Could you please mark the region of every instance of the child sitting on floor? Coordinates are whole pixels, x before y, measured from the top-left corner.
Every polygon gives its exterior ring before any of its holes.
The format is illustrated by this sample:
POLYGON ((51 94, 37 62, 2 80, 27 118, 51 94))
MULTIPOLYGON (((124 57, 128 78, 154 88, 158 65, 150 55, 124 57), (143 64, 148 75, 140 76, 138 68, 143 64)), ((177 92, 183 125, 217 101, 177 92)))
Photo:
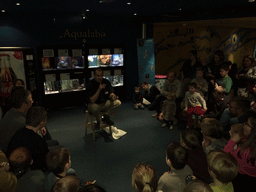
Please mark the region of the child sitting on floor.
POLYGON ((197 84, 195 83, 190 83, 189 86, 189 91, 186 92, 185 97, 185 107, 184 111, 186 111, 187 115, 187 126, 185 127, 189 128, 191 121, 191 116, 194 115, 198 115, 203 116, 207 109, 206 105, 206 101, 205 100, 197 91, 197 84))
POLYGON ((205 114, 205 117, 212 118, 214 118, 218 120, 220 119, 223 112, 227 107, 227 103, 224 98, 224 93, 221 93, 215 90, 214 90, 212 94, 212 99, 209 103, 209 108, 208 106, 207 114, 205 114))
POLYGON ((143 101, 143 97, 141 93, 140 92, 140 87, 135 87, 135 91, 133 95, 133 109, 136 110, 140 108, 140 109, 144 109, 143 101))
POLYGON ((204 72, 203 74, 203 70, 200 66, 200 68, 197 68, 196 71, 196 78, 195 78, 190 82, 192 83, 196 83, 197 85, 197 91, 206 99, 207 99, 208 85, 207 81, 203 78, 204 72))
POLYGON ((163 122, 162 127, 166 127, 167 126, 171 129, 173 129, 173 125, 176 125, 177 123, 177 119, 175 118, 176 112, 176 105, 175 98, 176 100, 175 92, 168 92, 168 95, 165 97, 167 98, 163 103, 162 111, 159 116, 159 120, 163 122))
POLYGON ((227 103, 231 102, 230 101, 230 93, 232 86, 232 80, 230 76, 229 78, 229 64, 227 64, 230 62, 228 62, 224 64, 223 64, 220 69, 220 73, 222 77, 221 81, 218 86, 218 83, 215 83, 215 90, 221 93, 224 93, 224 98, 227 103))

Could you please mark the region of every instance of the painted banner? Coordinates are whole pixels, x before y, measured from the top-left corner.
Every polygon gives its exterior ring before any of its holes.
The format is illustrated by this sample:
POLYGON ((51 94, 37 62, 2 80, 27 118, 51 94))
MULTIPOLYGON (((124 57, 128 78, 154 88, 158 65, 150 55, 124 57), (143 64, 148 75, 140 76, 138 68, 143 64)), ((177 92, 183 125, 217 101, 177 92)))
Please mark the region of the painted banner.
POLYGON ((150 84, 155 84, 155 62, 154 43, 154 39, 138 39, 137 42, 138 63, 139 79, 139 85, 144 81, 149 83, 150 84))
MULTIPOLYGON (((12 87, 13 87, 13 82, 17 79, 21 79, 26 83, 25 72, 23 58, 23 52, 21 51, 0 51, 0 62, 1 86, 1 90, 0 94, 2 98, 3 103, 4 101, 4 99, 10 95, 12 87)), ((25 85, 26 88, 26 84, 25 85)))

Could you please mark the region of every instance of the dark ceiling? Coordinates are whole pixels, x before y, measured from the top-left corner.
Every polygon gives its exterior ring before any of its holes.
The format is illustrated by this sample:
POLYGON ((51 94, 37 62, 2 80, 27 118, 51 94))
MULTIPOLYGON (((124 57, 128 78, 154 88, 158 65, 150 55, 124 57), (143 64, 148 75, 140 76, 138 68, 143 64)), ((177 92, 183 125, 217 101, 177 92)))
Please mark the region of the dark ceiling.
POLYGON ((139 20, 149 22, 158 22, 178 20, 209 19, 220 18, 241 17, 254 16, 256 11, 255 2, 251 3, 246 0, 100 0, 34 0, 0 0, 0 9, 6 11, 1 15, 9 16, 7 15, 19 14, 20 16, 30 14, 31 16, 38 15, 52 17, 62 17, 66 15, 68 17, 79 17, 83 15, 87 17, 95 15, 112 15, 117 16, 132 17, 139 20), (19 6, 15 5, 20 2, 19 6), (126 3, 132 3, 129 5, 126 3), (138 15, 134 15, 135 12, 138 15))

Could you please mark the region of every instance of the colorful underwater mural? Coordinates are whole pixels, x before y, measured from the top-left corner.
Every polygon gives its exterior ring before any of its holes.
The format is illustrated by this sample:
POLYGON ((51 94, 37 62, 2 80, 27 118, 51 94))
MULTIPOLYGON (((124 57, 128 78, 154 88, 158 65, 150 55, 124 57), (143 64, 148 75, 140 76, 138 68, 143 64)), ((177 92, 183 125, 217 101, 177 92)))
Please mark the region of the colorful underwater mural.
POLYGON ((167 74, 167 71, 173 70, 179 72, 185 60, 189 59, 189 50, 197 50, 199 58, 203 65, 205 65, 209 63, 215 51, 220 50, 224 52, 226 60, 228 60, 238 65, 238 67, 241 66, 242 60, 245 55, 254 55, 254 48, 256 44, 256 29, 246 28, 240 28, 204 26, 191 25, 189 26, 178 25, 174 25, 166 23, 154 24, 154 27, 155 57, 155 66, 156 74, 167 74))

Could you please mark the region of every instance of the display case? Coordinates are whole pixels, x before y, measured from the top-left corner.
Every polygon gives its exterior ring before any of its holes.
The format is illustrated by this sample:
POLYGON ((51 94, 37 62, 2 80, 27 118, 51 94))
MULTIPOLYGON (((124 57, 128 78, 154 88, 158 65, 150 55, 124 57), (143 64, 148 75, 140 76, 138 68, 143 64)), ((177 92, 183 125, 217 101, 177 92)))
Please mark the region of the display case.
POLYGON ((90 80, 94 77, 94 73, 95 69, 100 68, 103 70, 103 77, 109 80, 115 91, 115 94, 119 96, 120 100, 125 98, 125 85, 124 81, 125 73, 124 75, 125 69, 124 71, 125 63, 125 54, 124 49, 122 46, 118 45, 113 45, 109 47, 111 48, 100 47, 96 47, 94 48, 90 47, 86 49, 87 57, 87 75, 89 76, 89 80, 90 80))
POLYGON ((59 106, 63 106, 68 104, 73 105, 78 103, 82 104, 85 99, 86 84, 93 78, 95 69, 102 68, 104 78, 108 79, 114 88, 117 95, 121 98, 125 98, 124 79, 124 49, 120 46, 110 46, 107 48, 97 45, 97 46, 71 45, 64 46, 44 46, 38 48, 38 53, 41 72, 41 82, 43 95, 43 106, 56 106, 59 102, 59 106))

